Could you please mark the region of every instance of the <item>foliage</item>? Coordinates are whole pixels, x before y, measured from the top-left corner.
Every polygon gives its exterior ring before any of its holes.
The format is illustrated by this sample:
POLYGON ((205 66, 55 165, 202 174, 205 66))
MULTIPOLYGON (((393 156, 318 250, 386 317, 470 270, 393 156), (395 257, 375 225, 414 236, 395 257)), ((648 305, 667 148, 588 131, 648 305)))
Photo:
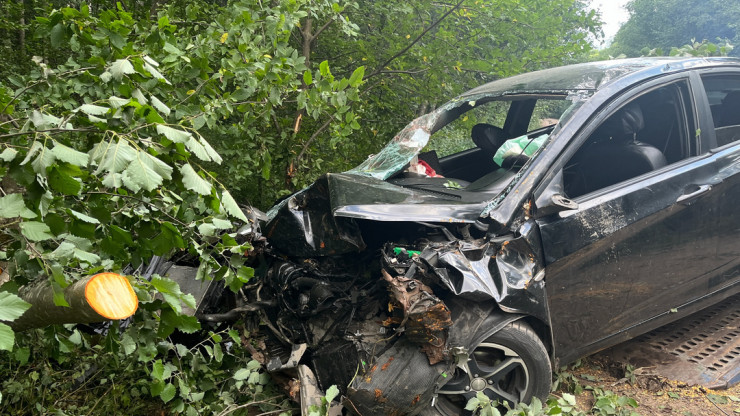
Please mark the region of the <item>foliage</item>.
POLYGON ((482 392, 478 392, 476 396, 469 399, 465 409, 481 416, 525 416, 539 416, 552 415, 575 416, 597 415, 604 416, 637 416, 631 409, 639 407, 634 399, 623 396, 618 396, 610 391, 597 388, 593 389, 595 403, 588 413, 579 410, 574 394, 563 393, 561 397, 552 394, 544 406, 538 398, 533 398, 531 404, 519 403, 513 409, 507 405, 501 406, 497 401, 492 401, 482 392), (507 410, 504 414, 500 409, 507 410))
MULTIPOLYGON (((458 1, 447 4, 426 0, 403 2, 383 1, 361 2, 360 10, 350 9, 346 15, 360 28, 356 39, 337 36, 332 25, 321 35, 332 37, 325 42, 319 42, 312 51, 313 61, 341 56, 343 63, 336 66, 337 73, 349 73, 357 65, 366 65, 365 85, 361 89, 364 106, 360 111, 363 128, 355 133, 352 141, 336 142, 336 149, 343 157, 324 164, 330 170, 341 170, 347 167, 347 160, 357 165, 367 154, 374 153, 405 124, 462 91, 495 79, 575 61, 591 48, 587 37, 598 32, 597 16, 587 9, 585 2, 570 0, 547 1, 543 0, 512 1, 501 0, 458 1)), ((328 152, 333 143, 318 143, 328 152)))
POLYGON ((327 389, 325 396, 321 397, 321 405, 313 405, 308 408, 308 416, 321 416, 328 415, 332 401, 340 394, 338 389, 334 384, 327 389))
POLYGON ((248 334, 236 329, 208 333, 200 343, 188 347, 158 336, 155 320, 135 323, 121 334, 116 326, 107 336, 82 334, 77 328, 49 327, 44 330, 19 334, 19 342, 24 346, 16 349, 0 367, 0 371, 13 377, 4 378, 0 385, 4 395, 0 408, 3 414, 118 414, 122 408, 133 414, 159 414, 166 409, 173 413, 198 414, 224 414, 251 408, 264 412, 290 408, 258 363, 250 358, 244 348, 243 340, 248 334))
MULTIPOLYGON (((61 290, 78 279, 101 270, 121 271, 128 266, 138 269, 153 255, 187 257, 200 266, 199 277, 223 279, 234 292, 254 274, 243 263, 242 255, 249 247, 226 232, 247 219, 230 193, 207 168, 223 161, 199 130, 237 113, 250 114, 240 101, 262 100, 278 106, 284 89, 293 90, 296 84, 282 85, 276 80, 304 73, 300 60, 294 52, 281 50, 286 14, 297 7, 293 2, 271 9, 252 10, 236 2, 230 10, 235 26, 253 18, 259 19, 255 31, 267 36, 262 45, 278 51, 276 60, 262 49, 251 67, 241 54, 259 45, 234 27, 235 38, 245 38, 226 47, 228 32, 214 30, 183 39, 165 15, 154 24, 134 21, 131 14, 121 9, 102 11, 94 17, 87 6, 54 10, 48 17, 38 18, 39 33, 49 37, 53 45, 69 45, 70 52, 63 64, 54 67, 40 57, 34 58, 35 69, 25 76, 9 75, 7 84, 0 85, 0 177, 3 191, 0 200, 0 258, 5 259, 12 281, 3 286, 4 304, 18 287, 40 279, 49 279, 56 293, 55 303, 66 306, 61 290), (209 60, 219 46, 224 53, 215 70, 209 60)), ((101 366, 108 383, 118 370, 125 370, 119 388, 129 382, 138 394, 158 397, 175 412, 219 411, 258 397, 269 381, 250 360, 232 378, 228 377, 245 359, 242 337, 211 341, 191 347, 167 339, 176 328, 182 333, 193 333, 202 328, 196 318, 182 314, 182 304, 194 307, 193 296, 182 293, 176 283, 159 275, 147 281, 134 273, 132 277, 141 305, 135 319, 124 331, 113 326, 104 344, 76 330, 53 328, 19 337, 15 363, 9 362, 3 389, 6 393, 3 405, 22 413, 32 405, 38 412, 71 407, 53 394, 43 403, 20 391, 64 394, 66 372, 62 371, 73 355, 80 358, 74 363, 101 366), (61 366, 52 376, 39 377, 38 365, 61 366)), ((362 80, 333 79, 326 63, 315 76, 318 95, 301 106, 308 111, 330 106, 337 94, 351 92, 362 80)), ((3 323, 3 348, 13 344, 3 323)), ((0 318, 12 321, 18 313, 0 318)))
MULTIPOLYGON (((24 301, 14 294, 6 292, 0 292, 0 321, 10 322, 20 317, 31 305, 24 301)), ((14 333, 8 325, 0 322, 0 350, 10 351, 13 349, 14 341, 14 333)))
MULTIPOLYGON (((198 1, 125 0, 120 6, 131 18, 117 26, 130 28, 131 34, 144 39, 148 53, 163 57, 158 61, 172 84, 172 99, 168 101, 184 124, 201 132, 225 160, 221 165, 207 164, 206 168, 217 172, 237 199, 266 209, 279 197, 302 187, 323 172, 347 170, 386 143, 391 136, 414 117, 435 107, 438 102, 476 85, 505 76, 576 61, 590 48, 588 37, 599 32, 599 21, 583 0, 465 0, 447 5, 427 0, 409 2, 342 0, 311 2, 285 0, 266 5, 233 2, 228 4, 198 1), (159 3, 160 10, 156 29, 146 22, 159 3)), ((52 66, 67 61, 65 37, 73 26, 45 21, 33 42, 24 46, 52 66)), ((97 0, 90 3, 93 15, 105 15, 104 3, 97 0)), ((11 59, 0 59, 12 72, 27 72, 11 59)), ((34 11, 27 8, 16 12, 31 16, 34 11)), ((47 0, 41 3, 54 8, 56 0, 47 0)), ((8 33, 20 30, 8 23, 8 33)), ((120 46, 121 39, 115 35, 111 39, 120 46)))
POLYGON ((648 51, 643 49, 644 56, 661 56, 684 57, 699 57, 722 56, 727 56, 733 50, 733 46, 726 41, 717 44, 704 40, 698 43, 695 39, 691 39, 690 43, 679 47, 671 47, 667 55, 662 48, 655 48, 648 51))
POLYGON ((619 30, 609 51, 612 56, 623 54, 630 57, 645 55, 644 51, 656 48, 668 50, 677 45, 681 45, 688 39, 693 37, 699 40, 711 42, 727 40, 733 44, 740 40, 740 34, 737 29, 737 22, 740 17, 740 3, 715 0, 632 0, 626 6, 631 16, 619 30))

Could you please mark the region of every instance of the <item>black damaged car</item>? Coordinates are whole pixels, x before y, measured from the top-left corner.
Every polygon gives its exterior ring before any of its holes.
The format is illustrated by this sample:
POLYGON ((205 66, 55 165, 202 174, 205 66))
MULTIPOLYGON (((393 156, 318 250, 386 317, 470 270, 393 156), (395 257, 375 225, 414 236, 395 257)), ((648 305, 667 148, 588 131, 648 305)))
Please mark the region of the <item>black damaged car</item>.
POLYGON ((656 58, 589 63, 545 70, 504 79, 475 88, 410 123, 386 147, 349 172, 327 175, 273 207, 263 219, 240 230, 240 236, 254 239, 250 260, 258 275, 234 300, 232 312, 213 314, 213 306, 201 305, 197 312, 203 320, 220 321, 245 314, 263 329, 265 362, 270 371, 292 371, 300 375, 304 391, 315 381, 319 390, 338 385, 346 411, 362 415, 413 414, 463 414, 466 402, 480 391, 499 402, 515 403, 548 396, 552 369, 656 328, 740 293, 740 61, 722 58, 660 59, 656 58))

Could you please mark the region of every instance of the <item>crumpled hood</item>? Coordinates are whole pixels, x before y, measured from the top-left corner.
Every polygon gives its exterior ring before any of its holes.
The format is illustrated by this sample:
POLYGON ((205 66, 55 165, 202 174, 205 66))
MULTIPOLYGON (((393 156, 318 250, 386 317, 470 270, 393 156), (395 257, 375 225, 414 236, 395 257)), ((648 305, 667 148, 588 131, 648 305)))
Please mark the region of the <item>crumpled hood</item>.
POLYGON ((298 256, 333 255, 361 251, 365 246, 354 218, 386 222, 399 221, 411 221, 445 223, 473 223, 478 219, 485 203, 473 204, 440 194, 403 188, 375 178, 345 173, 324 175, 307 188, 292 195, 271 209, 268 214, 269 220, 264 229, 264 234, 272 245, 284 252, 298 256))

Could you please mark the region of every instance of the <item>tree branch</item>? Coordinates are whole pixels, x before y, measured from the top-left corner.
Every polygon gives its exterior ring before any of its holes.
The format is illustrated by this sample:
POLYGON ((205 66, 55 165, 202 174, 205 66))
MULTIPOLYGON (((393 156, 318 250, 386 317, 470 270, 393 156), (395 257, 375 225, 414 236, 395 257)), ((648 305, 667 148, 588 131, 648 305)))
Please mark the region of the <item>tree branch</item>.
POLYGON ((105 195, 125 198, 134 200, 147 205, 151 208, 153 208, 160 212, 168 218, 184 227, 187 227, 187 224, 174 217, 166 212, 160 207, 154 204, 133 196, 114 193, 101 191, 92 191, 84 193, 89 194, 105 195))
POLYGON ((420 34, 410 43, 403 49, 392 56, 381 65, 380 65, 376 71, 365 77, 367 79, 382 73, 384 68, 394 60, 406 53, 406 52, 423 38, 427 33, 438 25, 454 11, 460 7, 464 2, 466 0, 461 0, 449 10, 436 21, 433 23, 420 34))
POLYGON ((319 35, 321 33, 333 23, 338 15, 335 15, 330 19, 320 28, 313 34, 311 36, 311 41, 314 41, 319 35))
POLYGON ((55 133, 74 132, 80 132, 101 131, 95 128, 90 128, 68 129, 55 128, 53 129, 41 130, 37 130, 22 132, 11 133, 0 135, 0 139, 11 137, 41 133, 47 133, 51 134, 55 133))
POLYGON ((301 151, 298 155, 295 160, 295 164, 296 166, 307 150, 309 146, 318 136, 320 134, 328 127, 334 118, 333 115, 307 140, 303 147, 301 151))

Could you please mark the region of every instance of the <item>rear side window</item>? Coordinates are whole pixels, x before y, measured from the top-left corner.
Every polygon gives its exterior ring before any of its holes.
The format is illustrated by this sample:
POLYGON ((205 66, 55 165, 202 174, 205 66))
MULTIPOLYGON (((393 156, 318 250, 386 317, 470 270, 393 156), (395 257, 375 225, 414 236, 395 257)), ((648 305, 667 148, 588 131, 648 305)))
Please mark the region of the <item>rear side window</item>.
POLYGON ((728 74, 723 75, 708 75, 702 76, 702 79, 710 105, 718 146, 723 146, 736 141, 740 140, 740 75, 728 74))

